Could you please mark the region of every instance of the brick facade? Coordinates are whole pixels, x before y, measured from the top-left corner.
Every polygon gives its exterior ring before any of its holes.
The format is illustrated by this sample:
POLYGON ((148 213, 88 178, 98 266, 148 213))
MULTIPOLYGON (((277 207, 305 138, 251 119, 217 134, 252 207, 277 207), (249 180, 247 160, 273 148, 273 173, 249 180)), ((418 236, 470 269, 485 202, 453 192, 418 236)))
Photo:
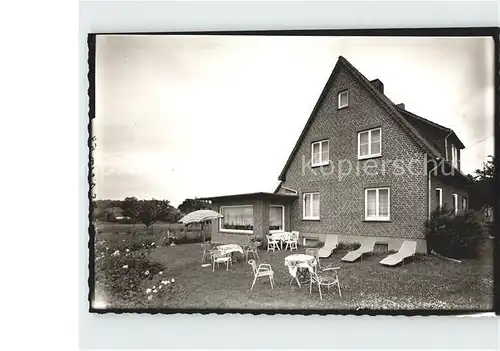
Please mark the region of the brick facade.
POLYGON ((363 237, 424 239, 423 224, 427 217, 427 175, 425 171, 425 154, 409 136, 380 105, 374 98, 346 68, 340 67, 315 118, 305 136, 286 173, 283 185, 298 191, 299 198, 292 206, 292 228, 303 233, 320 234, 333 234, 363 237), (390 187, 390 222, 365 222, 365 189, 369 187, 390 187), (380 126, 382 130, 382 157, 366 160, 358 160, 357 155, 358 131, 380 126), (329 153, 330 165, 323 168, 323 174, 317 169, 303 168, 303 160, 309 161, 311 157, 311 142, 329 139, 329 153), (302 194, 308 191, 318 191, 320 195, 320 221, 302 220, 302 194), (337 99, 338 91, 349 90, 349 107, 342 109, 338 109, 337 99), (365 173, 363 167, 376 167, 377 172, 365 173), (350 163, 352 171, 347 175, 347 163, 350 163))

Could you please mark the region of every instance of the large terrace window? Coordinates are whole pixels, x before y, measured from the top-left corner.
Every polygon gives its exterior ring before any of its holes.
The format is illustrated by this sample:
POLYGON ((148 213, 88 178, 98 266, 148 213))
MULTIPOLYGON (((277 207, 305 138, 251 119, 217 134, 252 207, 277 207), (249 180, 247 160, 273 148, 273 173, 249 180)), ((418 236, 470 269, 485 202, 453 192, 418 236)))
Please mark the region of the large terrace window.
POLYGON ((230 232, 234 232, 253 233, 253 205, 239 205, 237 206, 220 206, 220 212, 224 217, 220 221, 220 231, 230 232))

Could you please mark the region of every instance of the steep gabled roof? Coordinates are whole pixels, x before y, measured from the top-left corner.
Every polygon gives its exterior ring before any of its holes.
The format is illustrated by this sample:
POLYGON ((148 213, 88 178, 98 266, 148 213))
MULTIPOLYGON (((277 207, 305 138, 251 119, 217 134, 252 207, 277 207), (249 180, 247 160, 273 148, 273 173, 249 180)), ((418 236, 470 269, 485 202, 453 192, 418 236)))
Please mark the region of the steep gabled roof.
POLYGON ((345 67, 361 84, 389 114, 416 143, 425 152, 433 158, 443 158, 440 152, 425 138, 421 134, 407 119, 403 117, 399 108, 382 93, 374 87, 372 83, 343 57, 339 56, 338 60, 317 101, 312 112, 289 157, 283 169, 278 178, 280 180, 285 180, 285 175, 301 145, 321 106, 333 82, 336 75, 340 70, 341 67, 345 67))
MULTIPOLYGON (((405 117, 409 123, 413 125, 416 129, 420 129, 422 134, 425 136, 432 134, 441 134, 449 135, 454 141, 457 147, 461 149, 465 148, 465 146, 452 129, 441 125, 424 118, 396 105, 396 107, 403 117, 405 117)), ((428 137, 428 141, 430 141, 428 137)))

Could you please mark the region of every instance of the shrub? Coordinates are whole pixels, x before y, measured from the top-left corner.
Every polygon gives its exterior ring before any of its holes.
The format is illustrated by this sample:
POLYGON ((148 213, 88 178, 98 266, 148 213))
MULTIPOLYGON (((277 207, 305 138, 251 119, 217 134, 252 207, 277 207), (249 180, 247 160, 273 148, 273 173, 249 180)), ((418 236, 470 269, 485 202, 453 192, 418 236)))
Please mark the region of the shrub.
POLYGON ((480 215, 475 211, 467 211, 454 215, 454 211, 444 207, 441 209, 437 209, 431 213, 430 219, 425 222, 425 231, 428 248, 433 250, 442 255, 454 258, 472 258, 478 255, 480 241, 487 236, 486 227, 480 215))
POLYGON ((339 242, 338 249, 341 250, 346 250, 350 251, 358 249, 361 245, 360 243, 351 243, 339 242))
POLYGON ((102 255, 96 260, 95 269, 95 278, 99 283, 100 287, 113 299, 126 300, 133 298, 135 294, 140 292, 140 287, 143 280, 148 279, 152 279, 158 272, 165 270, 161 264, 149 261, 149 254, 148 250, 144 250, 113 255, 108 249, 106 254, 102 255))

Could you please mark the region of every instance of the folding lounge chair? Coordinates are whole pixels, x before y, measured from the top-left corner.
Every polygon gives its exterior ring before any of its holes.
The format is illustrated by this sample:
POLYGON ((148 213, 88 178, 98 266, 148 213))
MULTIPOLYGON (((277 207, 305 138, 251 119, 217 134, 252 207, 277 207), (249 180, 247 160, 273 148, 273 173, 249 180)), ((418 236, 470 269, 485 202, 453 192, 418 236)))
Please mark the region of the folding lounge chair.
POLYGON ((342 261, 349 262, 353 262, 357 260, 359 258, 363 259, 362 258, 363 255, 369 253, 373 253, 375 243, 374 239, 373 241, 366 242, 361 245, 357 250, 352 251, 348 253, 343 257, 341 259, 342 261))
POLYGON ((413 241, 404 241, 401 246, 398 252, 390 255, 380 261, 381 264, 389 266, 394 266, 402 262, 404 266, 404 259, 410 257, 414 257, 416 250, 417 242, 413 241))
POLYGON ((338 246, 338 235, 326 235, 326 238, 325 243, 323 247, 319 249, 319 257, 322 258, 327 258, 332 254, 333 250, 337 248, 338 246))

